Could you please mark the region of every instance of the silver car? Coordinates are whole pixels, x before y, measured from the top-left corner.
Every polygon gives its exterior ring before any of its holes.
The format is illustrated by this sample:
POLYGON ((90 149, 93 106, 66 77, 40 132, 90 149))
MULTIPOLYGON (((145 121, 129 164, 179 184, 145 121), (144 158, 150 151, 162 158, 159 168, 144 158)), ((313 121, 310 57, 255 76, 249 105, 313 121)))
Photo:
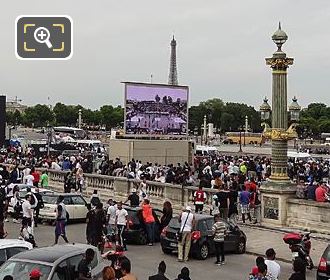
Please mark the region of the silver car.
POLYGON ((12 275, 15 279, 26 280, 30 279, 29 274, 34 269, 38 269, 42 274, 41 280, 63 280, 61 279, 72 280, 77 279, 79 262, 83 259, 85 252, 88 248, 92 248, 94 250, 95 254, 94 258, 91 264, 91 273, 93 278, 100 277, 103 269, 106 265, 101 256, 97 248, 90 245, 82 244, 68 244, 66 245, 58 245, 47 247, 38 248, 20 253, 14 256, 6 262, 3 265, 0 269, 0 279, 3 279, 7 275, 12 275))

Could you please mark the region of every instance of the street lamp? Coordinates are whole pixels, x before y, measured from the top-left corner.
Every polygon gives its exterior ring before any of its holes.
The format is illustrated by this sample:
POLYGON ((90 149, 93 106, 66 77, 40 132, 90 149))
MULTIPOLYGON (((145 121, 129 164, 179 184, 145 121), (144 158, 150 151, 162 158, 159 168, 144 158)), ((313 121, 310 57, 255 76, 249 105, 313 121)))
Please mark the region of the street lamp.
POLYGON ((292 102, 289 107, 290 117, 291 121, 296 122, 300 121, 299 120, 301 108, 302 107, 298 104, 296 96, 293 97, 292 102))
POLYGON ((46 128, 47 132, 47 156, 49 159, 50 153, 50 147, 52 135, 52 127, 48 124, 46 128))
MULTIPOLYGON (((294 58, 289 58, 282 50, 282 45, 287 41, 288 37, 286 33, 281 28, 281 24, 279 24, 278 30, 273 34, 272 39, 277 46, 277 51, 273 53, 272 57, 266 58, 266 64, 270 66, 272 70, 272 128, 266 125, 263 133, 265 137, 272 140, 272 154, 271 175, 270 179, 274 182, 282 183, 290 181, 287 172, 287 159, 288 141, 297 137, 295 129, 295 122, 288 129, 287 104, 287 70, 293 63, 294 58)), ((260 106, 261 118, 265 121, 270 115, 270 109, 264 99, 264 103, 260 106)), ((292 115, 292 119, 294 122, 299 118, 297 109, 292 115)))
POLYGON ((239 140, 240 138, 239 143, 239 151, 237 152, 241 153, 243 152, 242 149, 242 131, 243 129, 241 125, 239 128, 239 140))
POLYGON ((264 121, 268 120, 270 117, 271 108, 269 104, 268 103, 268 99, 269 98, 265 97, 262 104, 261 103, 260 110, 261 116, 261 120, 264 121))

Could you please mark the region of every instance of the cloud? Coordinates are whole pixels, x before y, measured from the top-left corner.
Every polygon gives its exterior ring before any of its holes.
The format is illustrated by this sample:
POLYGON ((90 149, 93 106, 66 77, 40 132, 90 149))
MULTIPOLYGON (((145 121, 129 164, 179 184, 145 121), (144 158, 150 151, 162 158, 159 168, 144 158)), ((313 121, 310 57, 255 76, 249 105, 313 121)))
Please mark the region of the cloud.
POLYGON ((263 96, 271 97, 271 70, 265 64, 264 58, 272 55, 276 48, 271 39, 271 35, 277 29, 278 20, 282 20, 282 28, 289 34, 289 39, 284 48, 288 55, 295 58, 295 63, 289 70, 288 96, 298 95, 300 105, 306 106, 310 102, 321 102, 329 103, 330 99, 327 89, 328 74, 330 63, 329 51, 330 2, 326 0, 319 0, 316 6, 313 1, 268 1, 260 0, 238 1, 212 0, 205 1, 191 0, 169 0, 165 1, 153 0, 130 1, 126 0, 71 1, 59 0, 55 2, 43 1, 22 1, 18 4, 11 0, 2 4, 1 13, 0 91, 10 97, 18 96, 27 104, 46 103, 49 95, 51 104, 59 101, 70 104, 81 104, 86 107, 97 108, 104 104, 123 104, 123 85, 119 82, 131 80, 149 82, 151 72, 154 82, 167 83, 170 51, 169 45, 173 31, 178 42, 177 53, 179 84, 190 85, 190 104, 196 104, 205 99, 217 97, 225 101, 242 102, 257 106, 261 104, 263 96), (71 61, 18 61, 14 54, 14 22, 16 17, 23 14, 68 14, 74 19, 74 52, 71 61))

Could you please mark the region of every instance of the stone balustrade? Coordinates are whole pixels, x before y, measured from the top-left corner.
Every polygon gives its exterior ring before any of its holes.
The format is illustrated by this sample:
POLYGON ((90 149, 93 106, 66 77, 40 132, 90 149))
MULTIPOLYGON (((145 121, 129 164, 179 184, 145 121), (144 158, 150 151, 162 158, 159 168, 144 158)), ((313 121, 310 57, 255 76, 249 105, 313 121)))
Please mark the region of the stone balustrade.
MULTIPOLYGON (((330 234, 330 203, 321 203, 313 201, 289 198, 282 203, 281 207, 287 207, 287 216, 285 221, 285 225, 294 228, 323 233, 330 234)), ((96 174, 84 174, 85 180, 83 195, 88 198, 96 188, 102 201, 106 201, 110 198, 120 201, 125 201, 133 188, 139 189, 140 180, 96 174)), ((155 207, 162 208, 163 202, 169 200, 172 204, 174 211, 177 212, 184 206, 189 205, 193 205, 193 194, 197 187, 192 187, 151 181, 147 181, 146 193, 155 207)), ((48 170, 49 183, 53 191, 63 192, 64 186, 65 171, 48 170)), ((207 194, 204 210, 207 212, 211 205, 212 201, 212 197, 216 192, 216 190, 208 189, 204 189, 207 194)), ((37 169, 41 172, 44 169, 37 169)))
POLYGON ((330 234, 330 203, 326 202, 317 202, 308 200, 298 199, 293 198, 288 200, 287 208, 288 206, 287 225, 290 226, 309 231, 313 231, 321 233, 330 234))
MULTIPOLYGON (((122 177, 118 177, 95 174, 84 174, 85 180, 83 194, 87 197, 91 196, 93 190, 97 190, 99 195, 103 201, 113 198, 118 201, 125 201, 132 190, 134 188, 138 189, 141 181, 136 179, 129 179, 122 177)), ((151 181, 147 181, 146 193, 154 205, 161 207, 165 200, 169 200, 172 204, 175 210, 180 210, 182 206, 191 205, 193 202, 193 194, 197 187, 183 187, 179 185, 151 181)), ((48 170, 49 179, 49 183, 53 190, 61 192, 64 190, 64 180, 66 171, 48 170)), ((212 202, 212 196, 217 191, 209 189, 205 189, 207 196, 206 206, 210 206, 212 202)))

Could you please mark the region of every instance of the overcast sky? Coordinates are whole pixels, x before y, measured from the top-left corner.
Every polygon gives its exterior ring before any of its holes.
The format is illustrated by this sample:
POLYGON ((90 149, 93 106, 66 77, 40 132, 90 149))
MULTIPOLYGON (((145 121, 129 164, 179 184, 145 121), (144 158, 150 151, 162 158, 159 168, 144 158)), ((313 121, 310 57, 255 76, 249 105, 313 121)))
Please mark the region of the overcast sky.
POLYGON ((220 98, 227 102, 242 102, 259 107, 264 95, 271 96, 271 70, 265 64, 264 58, 272 55, 276 48, 270 38, 280 22, 290 38, 283 48, 286 53, 295 59, 294 65, 290 67, 288 81, 288 96, 297 95, 300 104, 305 106, 311 102, 323 102, 329 104, 330 50, 330 0, 279 0, 275 1, 255 0, 165 0, 97 0, 93 1, 81 0, 31 1, 3 1, 0 10, 0 93, 12 98, 17 95, 25 104, 48 103, 47 96, 51 104, 59 102, 70 104, 79 104, 94 109, 104 104, 123 105, 124 87, 120 81, 134 81, 149 82, 151 72, 155 83, 167 83, 170 52, 170 42, 173 32, 177 40, 177 56, 179 84, 190 86, 190 105, 194 105, 209 98, 220 98), (17 15, 70 15, 74 22, 74 51, 70 61, 20 61, 15 57, 14 46, 14 25, 17 15))

